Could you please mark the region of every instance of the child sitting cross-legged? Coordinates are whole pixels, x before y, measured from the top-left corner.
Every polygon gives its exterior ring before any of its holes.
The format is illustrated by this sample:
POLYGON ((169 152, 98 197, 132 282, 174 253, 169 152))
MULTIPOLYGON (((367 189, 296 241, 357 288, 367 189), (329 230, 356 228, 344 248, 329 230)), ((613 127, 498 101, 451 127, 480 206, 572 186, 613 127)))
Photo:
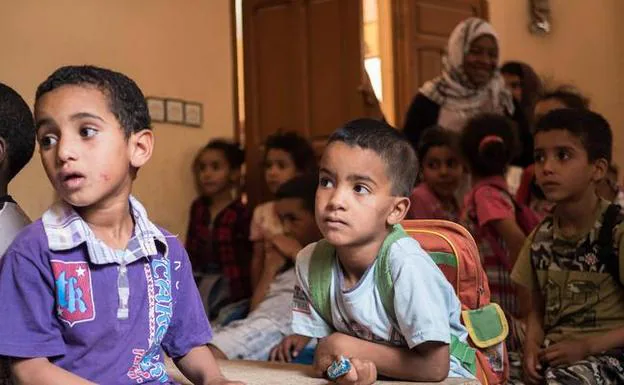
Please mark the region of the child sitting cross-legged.
MULTIPOLYGON (((291 325, 291 311, 290 307, 295 283, 295 272, 291 261, 277 250, 269 249, 265 255, 263 273, 258 284, 267 286, 264 297, 257 300, 258 306, 244 319, 233 322, 225 327, 215 329, 215 336, 209 346, 216 357, 232 359, 267 360, 272 347, 292 332, 291 325)), ((309 176, 298 176, 281 185, 276 193, 275 208, 284 229, 284 234, 297 249, 322 238, 314 219, 314 202, 317 179, 309 176)))
POLYGON ((377 373, 390 378, 417 381, 441 381, 448 376, 475 378, 461 357, 451 354, 450 346, 465 344, 467 333, 460 321, 460 303, 447 279, 417 241, 409 237, 399 224, 409 209, 409 198, 417 172, 417 160, 413 149, 400 133, 385 123, 369 119, 360 119, 349 122, 331 135, 321 161, 316 200, 316 220, 324 239, 303 249, 296 259, 297 284, 293 304, 293 331, 302 336, 321 338, 315 353, 314 366, 318 376, 324 375, 343 384, 372 384, 376 379, 377 373), (380 258, 387 261, 394 287, 393 309, 386 309, 375 279, 380 258), (349 357, 351 369, 336 380, 330 367, 340 363, 340 356, 349 357))
POLYGON ((524 344, 524 374, 529 384, 624 384, 624 229, 621 208, 599 197, 595 187, 605 175, 612 157, 612 133, 608 123, 602 116, 588 110, 570 109, 558 109, 548 113, 537 122, 534 135, 535 172, 537 182, 548 200, 555 203, 553 213, 542 222, 529 237, 520 254, 511 276, 514 281, 530 290, 532 299, 527 321, 527 329, 524 344))

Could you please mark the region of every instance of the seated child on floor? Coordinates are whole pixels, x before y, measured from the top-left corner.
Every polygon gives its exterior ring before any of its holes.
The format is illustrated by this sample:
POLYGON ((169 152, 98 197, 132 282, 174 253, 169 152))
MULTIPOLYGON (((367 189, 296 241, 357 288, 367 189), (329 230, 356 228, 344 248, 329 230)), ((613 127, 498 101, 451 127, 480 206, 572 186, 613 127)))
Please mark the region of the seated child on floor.
POLYGON ((587 110, 560 109, 549 113, 537 122, 534 136, 535 172, 538 183, 549 200, 556 204, 553 211, 530 236, 521 252, 512 274, 513 280, 531 291, 532 302, 527 321, 527 331, 524 346, 524 373, 528 384, 624 384, 624 246, 624 217, 619 207, 599 197, 596 192, 596 185, 606 174, 612 155, 612 134, 608 123, 602 116, 587 110))
POLYGON ((410 197, 410 207, 406 219, 442 219, 459 222, 460 206, 456 194, 463 175, 464 168, 460 159, 457 133, 446 130, 438 126, 434 126, 427 129, 421 136, 417 151, 418 161, 420 165, 421 181, 413 191, 410 197))
POLYGON ((35 127, 31 111, 26 103, 16 91, 0 82, 0 230, 0 259, 20 230, 31 222, 12 197, 8 193, 8 185, 11 181, 30 160, 35 148, 35 127))
POLYGON ((120 73, 92 66, 67 66, 57 70, 37 88, 35 100, 36 133, 44 169, 60 200, 52 205, 40 219, 24 228, 6 252, 0 265, 0 310, 5 316, 0 318, 0 354, 11 357, 11 369, 18 383, 31 384, 157 384, 170 382, 165 366, 163 352, 172 357, 180 370, 195 384, 241 384, 224 379, 206 343, 211 341, 212 333, 197 292, 187 254, 177 238, 151 222, 144 207, 130 193, 138 171, 151 158, 154 137, 144 95, 133 80, 120 73))
POLYGON ((390 378, 417 381, 441 381, 448 376, 473 378, 474 374, 459 356, 451 354, 450 346, 465 346, 467 333, 460 321, 461 306, 453 288, 434 262, 415 240, 407 235, 399 224, 409 209, 409 199, 417 173, 417 160, 413 148, 400 133, 385 123, 369 119, 360 119, 349 122, 331 135, 321 161, 316 200, 316 221, 325 239, 302 249, 296 260, 297 285, 293 301, 293 331, 299 335, 321 339, 316 349, 314 366, 318 376, 326 374, 329 366, 341 356, 350 357, 352 370, 340 380, 350 384, 357 375, 358 384, 369 384, 375 381, 377 372, 390 378), (394 309, 385 309, 375 277, 378 260, 387 258, 393 283, 394 309))
POLYGON ((195 274, 207 280, 224 279, 223 283, 216 286, 221 289, 222 293, 211 293, 208 305, 211 320, 216 316, 218 311, 225 305, 252 297, 250 273, 252 246, 249 240, 249 229, 251 216, 246 204, 242 202, 239 193, 241 178, 241 168, 244 162, 244 153, 237 144, 221 139, 211 140, 197 155, 193 165, 197 189, 201 195, 192 203, 186 242, 186 248, 195 274), (219 299, 219 303, 213 303, 219 299))
MULTIPOLYGON (((265 180, 270 192, 274 195, 281 185, 295 176, 312 175, 317 171, 317 164, 313 148, 308 140, 294 132, 276 133, 268 137, 265 143, 264 169, 265 180)), ((292 266, 294 260, 299 249, 290 242, 291 238, 284 235, 282 224, 275 210, 275 201, 270 201, 259 205, 254 209, 250 230, 250 239, 253 243, 253 253, 251 269, 252 288, 254 293, 251 301, 250 310, 255 309, 266 295, 266 286, 257 286, 263 274, 266 253, 270 250, 274 250, 284 255, 292 266)))
MULTIPOLYGON (((245 319, 236 321, 222 328, 216 328, 214 337, 209 346, 216 357, 232 359, 267 360, 271 349, 286 336, 291 334, 291 305, 295 281, 294 267, 286 257, 275 250, 269 249, 265 255, 264 268, 258 286, 266 286, 264 298, 260 299, 258 306, 245 319)), ((284 229, 284 236, 289 237, 293 247, 298 249, 321 238, 314 216, 315 191, 318 180, 310 176, 298 176, 281 185, 276 193, 275 208, 284 229)))

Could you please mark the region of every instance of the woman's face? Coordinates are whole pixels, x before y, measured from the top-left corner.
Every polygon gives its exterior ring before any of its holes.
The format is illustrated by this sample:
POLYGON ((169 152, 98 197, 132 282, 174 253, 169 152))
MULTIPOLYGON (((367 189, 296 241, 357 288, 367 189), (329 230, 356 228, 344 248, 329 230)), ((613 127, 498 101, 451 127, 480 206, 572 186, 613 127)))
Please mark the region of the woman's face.
POLYGON ((483 35, 474 40, 464 58, 463 68, 466 75, 472 84, 477 87, 481 87, 488 83, 494 74, 498 63, 498 47, 496 41, 492 35, 483 35))

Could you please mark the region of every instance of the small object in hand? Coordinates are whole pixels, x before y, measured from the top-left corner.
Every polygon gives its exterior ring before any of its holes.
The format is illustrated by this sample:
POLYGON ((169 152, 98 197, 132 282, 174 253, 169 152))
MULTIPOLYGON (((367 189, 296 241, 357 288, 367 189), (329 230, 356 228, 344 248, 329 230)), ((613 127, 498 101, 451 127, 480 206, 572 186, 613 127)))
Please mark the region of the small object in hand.
POLYGON ((338 360, 333 361, 331 365, 327 368, 327 375, 329 379, 333 381, 342 376, 346 374, 350 371, 352 366, 349 360, 343 356, 340 356, 338 360))

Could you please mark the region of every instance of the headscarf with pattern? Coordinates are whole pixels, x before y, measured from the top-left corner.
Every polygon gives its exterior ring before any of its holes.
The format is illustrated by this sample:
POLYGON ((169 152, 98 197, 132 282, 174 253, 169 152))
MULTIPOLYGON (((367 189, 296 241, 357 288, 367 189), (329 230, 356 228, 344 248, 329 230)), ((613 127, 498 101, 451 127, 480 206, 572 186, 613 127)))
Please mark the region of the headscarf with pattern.
MULTIPOLYGON (((511 94, 505 86, 504 79, 497 68, 490 80, 484 85, 476 87, 471 83, 464 70, 463 65, 464 57, 469 50, 473 41, 484 35, 491 35, 499 45, 498 37, 492 26, 487 22, 478 18, 468 18, 456 26, 449 38, 447 52, 443 59, 443 65, 442 74, 436 78, 425 83, 418 92, 440 105, 444 112, 459 115, 454 118, 464 121, 477 114, 486 112, 512 115, 514 107, 511 94)), ((443 122, 438 122, 443 126, 443 122)))

